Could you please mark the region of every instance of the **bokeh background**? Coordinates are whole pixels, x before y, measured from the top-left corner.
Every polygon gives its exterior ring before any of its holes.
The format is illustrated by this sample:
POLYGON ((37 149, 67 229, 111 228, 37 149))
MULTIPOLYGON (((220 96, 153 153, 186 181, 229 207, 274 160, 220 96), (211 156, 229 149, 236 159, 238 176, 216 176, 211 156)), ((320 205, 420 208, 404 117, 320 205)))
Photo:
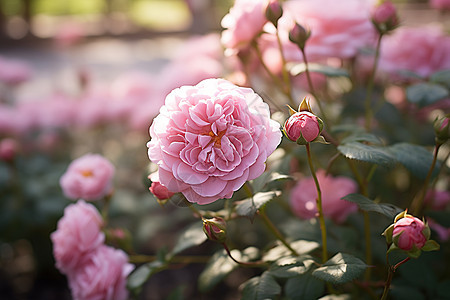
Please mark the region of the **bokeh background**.
MULTIPOLYGON (((183 84, 195 84, 203 79, 228 75, 234 63, 225 58, 220 43, 220 21, 232 5, 231 0, 0 0, 0 140, 8 140, 13 155, 0 161, 0 299, 70 299, 66 278, 55 269, 49 236, 70 200, 64 198, 58 183, 69 162, 87 152, 101 153, 116 165, 115 194, 111 208, 112 226, 123 227, 133 233, 133 243, 137 251, 144 253, 155 253, 161 246, 174 244, 174 232, 185 225, 190 217, 189 211, 176 209, 176 204, 162 211, 148 191, 148 160, 145 146, 148 139, 148 128, 169 91, 183 84)), ((174 299, 182 293, 195 297, 195 277, 202 269, 194 265, 160 274, 150 281, 141 295, 141 299, 174 299), (182 290, 176 289, 180 282, 184 283, 182 290)), ((450 29, 449 15, 430 8, 428 1, 396 1, 403 24, 416 25, 438 22, 450 29)), ((231 276, 213 292, 229 299, 236 299, 237 295, 233 293, 242 280, 231 276)))

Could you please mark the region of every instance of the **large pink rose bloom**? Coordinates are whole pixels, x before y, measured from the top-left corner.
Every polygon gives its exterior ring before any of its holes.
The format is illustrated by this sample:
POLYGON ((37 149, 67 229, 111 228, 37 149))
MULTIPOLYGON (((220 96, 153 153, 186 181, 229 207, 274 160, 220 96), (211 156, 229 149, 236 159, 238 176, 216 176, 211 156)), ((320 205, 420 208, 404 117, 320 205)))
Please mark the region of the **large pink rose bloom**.
POLYGON ((84 262, 73 272, 68 274, 69 284, 72 294, 74 300, 124 300, 128 299, 128 292, 126 288, 126 279, 134 267, 128 263, 128 256, 121 250, 115 249, 105 245, 101 245, 96 251, 89 254, 84 262))
POLYGON ((164 105, 150 127, 151 142, 147 143, 149 159, 159 165, 159 181, 172 192, 182 192, 188 201, 202 204, 206 204, 222 198, 228 198, 248 180, 254 179, 263 173, 267 157, 274 151, 281 140, 281 133, 278 123, 270 119, 269 106, 251 89, 239 87, 223 79, 207 79, 194 86, 186 86, 173 90, 166 98, 164 105))
POLYGON ((444 34, 441 28, 429 26, 429 27, 412 28, 410 27, 400 27, 391 35, 387 36, 382 40, 380 62, 380 69, 395 75, 398 71, 405 70, 413 71, 423 76, 428 76, 437 71, 450 68, 450 36, 444 34))
MULTIPOLYGON (((357 205, 340 198, 357 191, 357 184, 351 179, 343 176, 333 177, 331 175, 327 176, 324 170, 318 170, 316 175, 320 185, 322 194, 322 203, 324 216, 328 217, 338 223, 342 223, 350 213, 357 211, 357 205)), ((317 195, 316 187, 312 176, 299 181, 295 187, 292 190, 290 198, 290 203, 294 213, 298 216, 305 219, 315 218, 317 211, 316 201, 317 195)))
MULTIPOLYGON (((302 25, 303 27, 311 30, 311 35, 306 44, 305 50, 309 59, 313 61, 323 60, 332 57, 344 59, 354 57, 360 49, 372 44, 375 36, 375 31, 370 19, 371 1, 361 0, 346 0, 342 1, 328 0, 292 0, 283 3, 284 14, 279 21, 279 28, 282 41, 283 40, 285 56, 288 61, 303 61, 303 58, 297 45, 290 42, 288 38, 288 33, 294 26, 295 22, 302 25)), ((272 47, 277 47, 276 43, 275 36, 271 34, 272 42, 272 47)))
POLYGON ((226 29, 222 33, 221 41, 224 46, 232 51, 244 46, 247 46, 252 39, 259 33, 261 32, 264 25, 267 21, 265 16, 265 12, 268 2, 267 0, 236 0, 233 7, 232 7, 227 15, 225 15, 221 22, 222 27, 226 29))
POLYGON ((89 204, 80 199, 76 204, 72 204, 66 207, 64 211, 64 216, 58 221, 57 230, 51 234, 51 239, 53 243, 53 253, 56 261, 56 265, 61 272, 68 273, 72 271, 77 265, 81 263, 85 256, 103 244, 105 237, 101 230, 103 223, 102 219, 96 208, 91 204, 89 204))
POLYGON ((98 200, 112 192, 112 181, 115 169, 113 165, 104 157, 98 154, 87 154, 73 161, 69 166, 67 170, 60 179, 60 184, 66 197, 73 199, 98 200))

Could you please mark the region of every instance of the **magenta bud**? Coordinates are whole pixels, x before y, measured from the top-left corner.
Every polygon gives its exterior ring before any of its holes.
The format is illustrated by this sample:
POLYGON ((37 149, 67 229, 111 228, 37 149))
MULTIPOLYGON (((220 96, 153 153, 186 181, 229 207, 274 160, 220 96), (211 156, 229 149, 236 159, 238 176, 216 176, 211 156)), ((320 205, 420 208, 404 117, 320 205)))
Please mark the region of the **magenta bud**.
POLYGON ((220 243, 224 243, 226 239, 226 223, 224 219, 220 217, 215 217, 211 219, 203 219, 203 230, 209 239, 220 243))
POLYGON ((316 139, 319 135, 321 131, 321 127, 319 124, 319 119, 312 113, 308 111, 300 111, 290 116, 287 120, 284 125, 284 131, 287 137, 292 141, 299 142, 299 138, 302 142, 299 144, 305 144, 305 142, 310 142, 316 139))
POLYGON ((277 26, 278 20, 280 19, 283 13, 283 10, 278 0, 270 0, 267 6, 265 13, 265 15, 268 21, 270 21, 276 28, 277 26))
POLYGON ((434 122, 434 127, 436 138, 436 142, 439 144, 443 144, 450 139, 450 135, 449 118, 450 117, 446 116, 442 118, 437 118, 434 122))
POLYGON ((306 30, 304 27, 297 23, 296 22, 294 26, 289 32, 289 40, 297 45, 300 49, 304 49, 306 42, 310 36, 311 34, 310 30, 306 30))
POLYGON ((164 200, 168 199, 174 195, 174 193, 169 191, 166 187, 159 182, 152 182, 152 183, 149 189, 152 194, 159 200, 164 200))
POLYGON ((380 34, 384 34, 385 33, 391 31, 396 28, 399 24, 396 7, 389 1, 383 1, 372 8, 372 21, 375 26, 380 34))

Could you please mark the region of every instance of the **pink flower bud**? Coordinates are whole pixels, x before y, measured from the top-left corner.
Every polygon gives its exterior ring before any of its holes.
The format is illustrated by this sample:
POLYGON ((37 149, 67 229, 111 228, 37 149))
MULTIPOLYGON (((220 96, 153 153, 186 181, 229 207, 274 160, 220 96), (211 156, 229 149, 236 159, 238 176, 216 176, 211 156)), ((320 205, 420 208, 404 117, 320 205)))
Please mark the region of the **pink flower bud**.
POLYGON ((424 246, 427 241, 427 237, 425 236, 423 231, 426 229, 426 225, 419 219, 412 216, 408 215, 405 217, 400 219, 394 224, 393 235, 393 240, 395 245, 399 248, 406 251, 412 250, 413 248, 420 249, 424 246))
POLYGON ((392 30, 398 26, 398 21, 397 12, 395 6, 389 1, 385 1, 373 7, 372 14, 372 21, 380 33, 385 33, 392 30))
POLYGON ((441 144, 445 143, 450 137, 449 117, 444 117, 439 119, 439 118, 435 120, 434 124, 434 128, 436 137, 436 142, 440 143, 441 144))
POLYGON ((270 0, 266 9, 265 13, 267 20, 269 20, 276 28, 279 19, 280 19, 283 13, 282 7, 278 1, 279 0, 270 0))
POLYGON ((293 141, 297 141, 301 136, 307 141, 305 142, 310 142, 317 138, 320 133, 320 129, 319 122, 316 116, 310 112, 306 111, 301 111, 294 114, 288 118, 284 125, 284 130, 288 138, 293 141))
POLYGON ((226 223, 224 219, 219 217, 215 217, 211 219, 203 219, 203 230, 207 236, 210 240, 215 241, 221 243, 225 242, 226 238, 226 223))
POLYGON ((174 195, 174 193, 170 192, 167 188, 159 182, 152 182, 152 183, 149 189, 152 194, 158 199, 160 200, 164 200, 168 199, 174 195))
POLYGON ((306 42, 312 33, 310 31, 305 29, 304 27, 297 23, 296 22, 294 26, 289 32, 289 40, 298 46, 300 49, 304 49, 306 42))

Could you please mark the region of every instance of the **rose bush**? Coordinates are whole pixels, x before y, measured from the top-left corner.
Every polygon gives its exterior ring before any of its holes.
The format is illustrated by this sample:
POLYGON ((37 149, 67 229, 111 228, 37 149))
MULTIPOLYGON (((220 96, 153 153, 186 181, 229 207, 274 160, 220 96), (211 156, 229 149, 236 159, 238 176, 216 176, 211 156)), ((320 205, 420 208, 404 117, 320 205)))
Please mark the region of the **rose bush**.
POLYGON ((151 141, 147 144, 149 159, 158 165, 160 182, 172 192, 182 192, 188 201, 203 204, 210 203, 222 198, 230 198, 245 182, 261 175, 265 168, 265 161, 278 145, 281 139, 279 124, 271 119, 268 105, 255 93, 251 89, 238 87, 223 79, 209 79, 201 82, 195 86, 185 86, 174 90, 166 97, 166 101, 159 114, 154 120, 150 128, 151 141))

